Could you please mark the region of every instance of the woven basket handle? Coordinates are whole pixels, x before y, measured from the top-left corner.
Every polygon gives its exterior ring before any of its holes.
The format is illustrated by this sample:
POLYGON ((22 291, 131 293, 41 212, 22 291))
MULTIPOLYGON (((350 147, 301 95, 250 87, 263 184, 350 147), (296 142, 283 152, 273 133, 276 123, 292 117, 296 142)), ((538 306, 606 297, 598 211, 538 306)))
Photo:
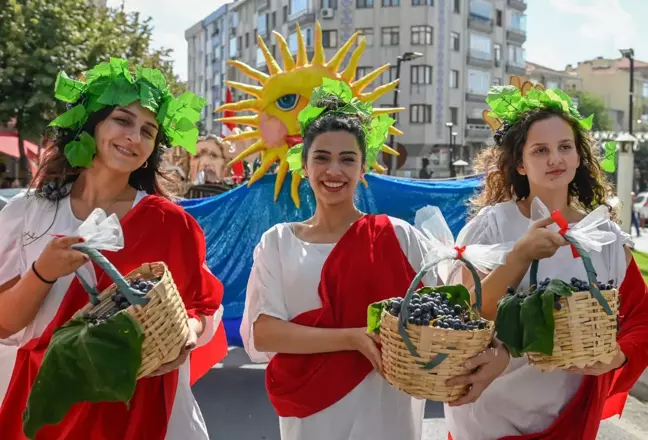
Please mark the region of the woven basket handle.
MULTIPOLYGON (((409 312, 409 305, 414 294, 418 286, 425 275, 439 263, 445 260, 453 259, 448 257, 443 257, 432 261, 424 266, 415 277, 411 283, 403 300, 399 317, 398 330, 412 356, 416 357, 420 357, 406 330, 408 324, 409 312)), ((481 314, 482 304, 482 287, 481 280, 474 266, 467 260, 460 258, 459 261, 463 262, 472 274, 475 286, 475 304, 472 305, 473 310, 481 314)), ((430 369, 434 368, 443 362, 449 355, 440 353, 427 363, 423 364, 423 369, 430 369)))
MULTIPOLYGON (((78 245, 73 248, 89 256, 91 260, 104 270, 104 271, 117 286, 120 291, 126 298, 130 304, 137 305, 146 305, 151 299, 140 295, 137 291, 130 287, 128 283, 110 261, 108 261, 98 250, 78 245)), ((99 293, 97 289, 87 284, 82 277, 78 276, 79 280, 89 296, 91 304, 96 305, 100 302, 98 298, 99 293)))
MULTIPOLYGON (((592 262, 590 254, 580 246, 578 242, 572 238, 564 235, 565 240, 575 247, 579 254, 584 264, 590 287, 590 293, 599 303, 608 315, 612 315, 613 313, 607 301, 601 293, 598 284, 597 274, 592 262)), ((533 287, 538 285, 538 277, 539 261, 535 259, 530 266, 530 286, 533 287)))

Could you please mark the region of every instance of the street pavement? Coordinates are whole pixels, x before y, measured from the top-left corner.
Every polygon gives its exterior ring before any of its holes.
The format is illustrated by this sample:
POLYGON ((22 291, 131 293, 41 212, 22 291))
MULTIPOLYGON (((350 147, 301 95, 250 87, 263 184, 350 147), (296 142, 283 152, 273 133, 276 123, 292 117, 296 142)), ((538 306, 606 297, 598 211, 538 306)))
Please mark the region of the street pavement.
MULTIPOLYGON (((233 348, 226 359, 212 370, 194 386, 193 391, 199 403, 210 433, 211 440, 280 440, 277 417, 266 395, 264 382, 265 364, 251 364, 243 350, 239 348, 233 348)), ((597 440, 648 440, 648 405, 632 397, 628 401, 623 418, 616 417, 603 422, 597 440)), ((435 402, 427 402, 425 414, 423 440, 447 440, 447 433, 443 417, 443 406, 435 402)))

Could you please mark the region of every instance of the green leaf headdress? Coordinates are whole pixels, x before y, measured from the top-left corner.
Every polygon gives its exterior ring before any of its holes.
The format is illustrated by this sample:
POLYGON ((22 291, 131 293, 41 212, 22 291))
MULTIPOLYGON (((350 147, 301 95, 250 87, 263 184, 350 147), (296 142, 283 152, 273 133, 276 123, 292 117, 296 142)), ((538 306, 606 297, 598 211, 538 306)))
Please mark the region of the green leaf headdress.
POLYGON ((85 74, 85 82, 72 79, 64 72, 59 73, 55 86, 55 97, 63 102, 75 104, 72 108, 59 116, 48 125, 77 131, 75 138, 65 146, 65 156, 73 167, 89 167, 96 152, 96 143, 91 134, 80 131, 91 114, 107 106, 127 106, 136 101, 156 114, 156 120, 169 142, 170 146, 179 146, 185 148, 190 154, 195 154, 199 131, 195 124, 199 119, 206 101, 190 92, 186 92, 178 98, 174 98, 169 89, 165 77, 159 70, 137 66, 134 75, 129 69, 128 60, 111 58, 109 62, 100 63, 85 74))
MULTIPOLYGON (((363 124, 366 143, 366 163, 368 169, 377 162, 378 155, 387 137, 389 127, 393 125, 394 119, 386 115, 372 118, 373 108, 371 102, 363 102, 353 96, 351 88, 345 82, 327 78, 323 78, 322 86, 314 89, 309 104, 298 114, 298 120, 300 124, 302 137, 304 137, 309 126, 324 113, 347 115, 357 115, 367 122, 363 124), (325 107, 318 106, 328 97, 336 97, 343 101, 345 105, 334 110, 329 110, 325 107)), ((302 157, 303 143, 295 146, 288 151, 287 159, 290 171, 303 175, 302 157)))

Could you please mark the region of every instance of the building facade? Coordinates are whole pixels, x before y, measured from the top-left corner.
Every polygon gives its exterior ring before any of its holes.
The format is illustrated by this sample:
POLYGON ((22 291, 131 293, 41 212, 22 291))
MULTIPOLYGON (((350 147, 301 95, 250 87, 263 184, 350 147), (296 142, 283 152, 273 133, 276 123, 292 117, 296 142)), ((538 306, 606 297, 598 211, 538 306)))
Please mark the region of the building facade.
POLYGON ((579 91, 583 90, 582 80, 581 79, 576 72, 559 71, 554 69, 527 61, 526 64, 526 77, 533 83, 539 83, 543 85, 548 89, 553 89, 558 88, 565 91, 571 90, 575 90, 579 91))
MULTIPOLYGON (((302 28, 308 48, 312 52, 315 20, 321 23, 326 56, 330 58, 355 31, 365 36, 367 47, 355 74, 360 77, 387 63, 392 65, 374 84, 378 86, 396 79, 396 66, 399 56, 410 53, 411 61, 401 63, 398 106, 406 109, 397 116, 397 126, 406 134, 395 139, 406 153, 406 160, 396 174, 417 178, 423 157, 429 159, 434 177, 449 177, 452 162, 462 158, 467 161, 488 142, 492 134, 481 115, 486 106, 485 99, 490 85, 507 83, 510 75, 525 75, 526 2, 522 0, 241 0, 228 7, 227 18, 229 30, 226 57, 240 60, 263 71, 265 61, 256 44, 256 36, 261 34, 275 58, 281 58, 271 33, 273 29, 285 36, 293 53, 297 50, 296 24, 302 28), (457 146, 451 156, 449 147, 451 142, 457 146)), ((248 79, 231 68, 226 73, 227 79, 246 83, 248 79)), ((388 107, 393 105, 395 94, 391 93, 380 99, 376 105, 388 107)), ((189 82, 193 83, 192 70, 190 65, 189 82)), ((236 92, 235 100, 244 97, 236 92)))

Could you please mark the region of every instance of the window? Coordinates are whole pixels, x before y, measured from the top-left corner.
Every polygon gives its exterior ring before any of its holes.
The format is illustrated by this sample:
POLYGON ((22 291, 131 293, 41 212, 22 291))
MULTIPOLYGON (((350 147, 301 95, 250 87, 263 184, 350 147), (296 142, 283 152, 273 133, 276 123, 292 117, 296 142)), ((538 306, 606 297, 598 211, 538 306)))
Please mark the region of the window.
POLYGON ((502 25, 502 17, 503 15, 502 10, 498 10, 500 9, 496 10, 496 25, 499 27, 503 26, 502 25))
POLYGON ((283 7, 283 21, 284 23, 288 21, 288 6, 286 5, 284 6, 283 7))
POLYGON ((502 49, 500 44, 494 44, 493 48, 494 56, 495 61, 499 64, 501 61, 501 49, 502 49))
POLYGON ((509 10, 508 13, 508 28, 514 30, 521 32, 526 32, 526 16, 521 12, 509 10))
POLYGON ((257 17, 257 33, 263 36, 266 36, 268 32, 268 14, 262 14, 257 17))
POLYGON ((513 66, 525 68, 526 67, 525 62, 525 52, 523 48, 518 46, 512 45, 508 45, 508 60, 509 64, 513 65, 513 66))
POLYGON ((382 7, 396 7, 400 6, 400 0, 382 0, 382 7))
POLYGON ((434 0, 412 0, 412 6, 434 6, 434 0))
POLYGON ((450 84, 449 85, 451 89, 455 89, 459 88, 459 71, 455 70, 451 70, 450 73, 449 80, 450 84))
POLYGON ((324 48, 336 48, 337 46, 337 31, 335 30, 326 30, 322 31, 322 44, 324 48))
POLYGON ((487 95, 490 84, 490 72, 475 70, 468 70, 468 93, 483 95, 487 95))
POLYGON ((432 106, 429 104, 414 104, 410 106, 410 123, 421 124, 431 123, 432 117, 432 106))
POLYGON ((356 8, 358 9, 369 8, 373 8, 374 4, 374 0, 356 0, 356 8))
MULTIPOLYGON (((298 43, 297 34, 298 33, 294 32, 289 35, 288 41, 288 45, 291 52, 293 54, 297 53, 298 47, 298 43)), ((312 27, 302 28, 302 30, 304 37, 306 47, 308 48, 312 47, 312 27)))
POLYGON ((337 9, 337 0, 321 0, 321 8, 323 9, 328 8, 333 9, 337 9))
POLYGON ((460 12, 460 4, 461 0, 454 0, 453 5, 453 12, 459 14, 460 12))
POLYGON ((381 30, 381 46, 399 46, 399 27, 383 27, 381 30))
POLYGON ((372 28, 359 28, 355 30, 362 36, 364 36, 366 44, 366 47, 372 47, 374 43, 374 29, 372 28))
POLYGON ((642 88, 642 93, 643 97, 648 97, 648 82, 644 82, 642 88))
POLYGON ((470 36, 470 56, 476 58, 490 60, 491 58, 491 50, 492 42, 490 38, 479 34, 471 33, 470 36))
POLYGON ((249 32, 246 32, 245 35, 245 48, 248 48, 249 46, 249 32))
POLYGON ((373 69, 371 66, 360 66, 362 67, 357 67, 356 72, 356 77, 355 79, 357 80, 361 78, 370 73, 373 69))
POLYGON ((493 20, 493 4, 486 0, 470 0, 470 16, 473 17, 488 20, 493 20))
POLYGON ((384 85, 396 80, 396 66, 390 66, 390 68, 386 71, 382 73, 381 78, 381 83, 384 85))
POLYGON ((271 26, 273 29, 276 28, 277 23, 276 18, 276 11, 274 12, 272 12, 271 19, 271 26))
POLYGON ((267 65, 264 57, 261 48, 257 47, 256 54, 256 68, 267 65))
POLYGON ((459 51, 460 49, 460 37, 459 33, 453 32, 451 32, 450 37, 450 45, 452 50, 455 51, 459 51))
POLYGON ((432 84, 432 66, 428 65, 411 65, 411 84, 432 84))
POLYGON ((494 78, 493 81, 493 85, 497 86, 501 85, 501 79, 499 78, 494 78))
POLYGON ((450 112, 450 120, 454 125, 458 125, 458 108, 456 107, 451 107, 449 108, 450 112))
POLYGON ((290 0, 289 4, 290 8, 290 15, 292 16, 296 16, 302 13, 307 11, 308 7, 308 0, 290 0))
POLYGON ((238 36, 240 37, 237 37, 237 52, 242 50, 242 36, 238 36))
POLYGON ((412 26, 411 31, 411 45, 433 45, 433 27, 425 25, 427 26, 412 26))

